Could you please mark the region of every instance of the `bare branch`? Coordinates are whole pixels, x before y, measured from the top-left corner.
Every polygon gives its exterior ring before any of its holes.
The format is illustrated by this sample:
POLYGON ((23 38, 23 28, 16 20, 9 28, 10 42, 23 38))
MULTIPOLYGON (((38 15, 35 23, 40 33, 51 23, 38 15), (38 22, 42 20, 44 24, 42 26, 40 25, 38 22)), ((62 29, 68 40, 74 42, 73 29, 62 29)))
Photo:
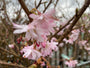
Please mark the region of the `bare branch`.
POLYGON ((59 0, 57 0, 55 4, 54 3, 55 6, 53 7, 56 7, 59 0))
POLYGON ((44 13, 50 5, 52 2, 52 0, 50 0, 48 4, 45 8, 43 12, 44 13))
POLYGON ((21 6, 27 15, 28 17, 30 22, 32 22, 33 19, 28 16, 32 13, 28 10, 28 9, 23 0, 18 0, 21 6))

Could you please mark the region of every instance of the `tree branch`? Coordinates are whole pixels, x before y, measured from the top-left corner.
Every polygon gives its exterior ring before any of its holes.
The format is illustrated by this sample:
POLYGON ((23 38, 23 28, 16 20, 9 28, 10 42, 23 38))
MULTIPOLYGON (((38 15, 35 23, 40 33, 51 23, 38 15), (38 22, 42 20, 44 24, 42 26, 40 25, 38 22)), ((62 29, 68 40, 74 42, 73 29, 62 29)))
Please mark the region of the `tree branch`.
POLYGON ((85 4, 83 6, 79 11, 77 14, 79 15, 75 16, 74 20, 73 21, 70 26, 65 32, 58 40, 58 41, 60 44, 62 40, 66 37, 67 37, 67 36, 71 31, 72 29, 75 25, 79 19, 85 11, 89 5, 90 4, 90 0, 86 0, 85 4))
POLYGON ((50 5, 52 2, 52 0, 50 0, 48 4, 45 8, 43 12, 44 13, 50 5))
POLYGON ((37 10, 40 5, 42 1, 43 0, 40 0, 37 6, 36 7, 37 10))
POLYGON ((28 10, 28 9, 23 0, 18 0, 21 6, 27 15, 28 17, 30 22, 32 22, 33 19, 28 16, 32 13, 28 10))
POLYGON ((59 0, 57 0, 54 7, 56 7, 59 0))
POLYGON ((75 16, 73 16, 65 25, 61 27, 59 25, 59 30, 57 31, 47 39, 50 41, 53 36, 54 38, 56 34, 57 36, 57 32, 58 33, 64 28, 68 25, 69 25, 69 23, 73 20, 75 16))

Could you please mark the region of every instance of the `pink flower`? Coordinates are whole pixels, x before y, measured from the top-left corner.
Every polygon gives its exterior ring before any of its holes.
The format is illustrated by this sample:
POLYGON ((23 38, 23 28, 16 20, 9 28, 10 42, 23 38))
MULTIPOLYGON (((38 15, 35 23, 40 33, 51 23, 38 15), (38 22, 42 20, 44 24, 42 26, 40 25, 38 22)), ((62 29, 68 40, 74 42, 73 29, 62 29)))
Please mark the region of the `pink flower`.
POLYGON ((51 32, 53 33, 54 31, 53 27, 56 27, 56 24, 53 22, 57 20, 55 17, 55 9, 53 9, 45 13, 40 13, 38 10, 38 14, 40 15, 30 14, 31 19, 32 18, 33 18, 33 22, 28 25, 18 25, 13 23, 13 25, 16 30, 14 32, 15 34, 19 34, 25 32, 26 32, 25 38, 27 39, 25 40, 31 40, 29 39, 34 40, 36 40, 38 42, 44 42, 44 37, 41 36, 45 35, 44 36, 50 35, 50 31, 51 32))
POLYGON ((73 42, 73 39, 69 39, 68 42, 68 43, 73 44, 74 40, 73 42))
POLYGON ((7 45, 11 48, 14 48, 14 45, 12 44, 7 45))
POLYGON ((29 46, 27 46, 22 49, 21 52, 22 54, 24 51, 23 57, 26 58, 34 60, 38 60, 36 59, 40 58, 41 54, 40 52, 34 49, 33 45, 29 46))
POLYGON ((72 31, 73 34, 77 34, 77 36, 80 32, 80 30, 78 29, 76 29, 72 31))
POLYGON ((59 47, 63 47, 64 45, 64 43, 60 43, 59 46, 59 47))
MULTIPOLYGON (((30 14, 30 17, 34 19, 40 21, 38 20, 42 20, 45 19, 46 21, 46 19, 51 22, 55 22, 53 21, 58 20, 55 16, 55 9, 53 9, 49 10, 49 11, 45 13, 41 13, 38 11, 37 11, 39 14, 40 15, 30 14)), ((39 23, 39 22, 38 21, 38 23, 39 23)))
POLYGON ((45 62, 42 62, 41 66, 45 66, 45 62))
POLYGON ((53 36, 52 41, 56 42, 54 41, 56 41, 58 40, 54 37, 53 36))
POLYGON ((69 60, 71 61, 66 61, 65 64, 69 66, 67 67, 75 67, 78 62, 76 61, 78 60, 69 60))
POLYGON ((33 24, 34 23, 32 23, 28 25, 18 25, 14 23, 13 24, 13 25, 16 30, 14 30, 14 34, 19 34, 25 32, 26 32, 26 34, 25 38, 28 40, 33 39, 37 40, 37 39, 41 40, 43 39, 39 36, 41 35, 40 32, 41 34, 40 30, 36 30, 33 24), (38 31, 39 31, 39 32, 38 33, 38 31))
POLYGON ((53 22, 57 20, 54 16, 55 16, 55 9, 53 9, 45 13, 40 13, 39 11, 39 15, 31 14, 30 15, 31 18, 33 18, 33 22, 31 23, 34 23, 36 27, 36 28, 41 29, 44 33, 45 34, 47 35, 51 33, 49 32, 54 32, 53 26, 54 27, 56 27, 56 24, 53 22))
POLYGON ((85 47, 87 46, 83 47, 88 51, 90 51, 90 47, 85 47))
POLYGON ((13 28, 17 29, 15 31, 14 29, 14 34, 19 34, 25 32, 26 32, 30 29, 31 29, 35 28, 31 25, 20 25, 13 23, 13 28))
POLYGON ((90 55, 90 52, 87 53, 90 55))
POLYGON ((42 56, 46 57, 44 56, 48 56, 52 55, 52 50, 57 51, 58 49, 58 47, 56 46, 58 43, 53 41, 49 42, 50 41, 47 41, 45 47, 46 48, 41 48, 41 49, 42 56))
POLYGON ((44 31, 39 30, 41 29, 35 28, 35 27, 33 23, 32 23, 28 25, 18 25, 14 23, 13 24, 13 25, 16 30, 14 30, 14 34, 19 34, 25 32, 26 32, 25 39, 27 40, 31 40, 29 39, 34 40, 32 39, 39 41, 39 42, 43 42, 44 40, 43 36, 42 38, 43 32, 44 31))
POLYGON ((87 31, 90 33, 90 30, 87 31))
POLYGON ((50 46, 52 50, 57 51, 58 49, 57 44, 59 43, 57 42, 56 42, 53 40, 52 39, 50 43, 49 41, 49 46, 50 46))
POLYGON ((79 45, 82 46, 86 46, 84 45, 88 42, 85 40, 81 40, 83 41, 79 41, 79 45))
POLYGON ((73 39, 68 39, 70 40, 65 39, 63 40, 67 43, 66 44, 68 43, 73 44, 73 39))
POLYGON ((76 41, 78 38, 80 31, 79 29, 75 29, 74 31, 73 29, 71 36, 70 34, 69 38, 72 38, 73 41, 76 41))
POLYGON ((68 41, 66 38, 62 40, 65 41, 65 42, 67 45, 68 41))
POLYGON ((46 45, 46 42, 42 42, 41 44, 44 49, 46 45))
POLYGON ((43 32, 41 31, 37 28, 38 29, 34 28, 36 29, 32 29, 27 32, 26 33, 25 37, 27 40, 31 40, 29 39, 33 40, 33 39, 37 41, 38 42, 43 42, 44 40, 43 36, 42 38, 43 32))
POLYGON ((50 48, 50 46, 46 44, 45 48, 41 48, 42 57, 43 55, 44 57, 47 56, 51 55, 52 51, 50 48))
POLYGON ((70 35, 68 40, 66 39, 63 40, 67 43, 73 44, 73 42, 77 40, 80 32, 79 29, 75 29, 77 30, 73 30, 71 35, 70 35))

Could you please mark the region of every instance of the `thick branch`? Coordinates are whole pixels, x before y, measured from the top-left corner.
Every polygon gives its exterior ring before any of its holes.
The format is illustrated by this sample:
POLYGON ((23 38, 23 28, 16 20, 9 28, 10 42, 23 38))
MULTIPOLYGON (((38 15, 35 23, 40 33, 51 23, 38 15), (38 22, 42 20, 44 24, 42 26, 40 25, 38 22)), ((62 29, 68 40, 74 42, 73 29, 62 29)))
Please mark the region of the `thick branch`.
POLYGON ((32 18, 31 18, 28 16, 32 13, 30 12, 29 11, 23 0, 18 0, 21 6, 27 15, 29 19, 30 22, 32 22, 32 18))
POLYGON ((71 31, 72 29, 75 25, 79 19, 85 11, 89 5, 90 4, 90 0, 86 0, 85 4, 83 6, 79 11, 77 17, 76 15, 73 21, 70 26, 66 31, 58 40, 59 44, 66 36, 67 38, 67 36, 71 31))

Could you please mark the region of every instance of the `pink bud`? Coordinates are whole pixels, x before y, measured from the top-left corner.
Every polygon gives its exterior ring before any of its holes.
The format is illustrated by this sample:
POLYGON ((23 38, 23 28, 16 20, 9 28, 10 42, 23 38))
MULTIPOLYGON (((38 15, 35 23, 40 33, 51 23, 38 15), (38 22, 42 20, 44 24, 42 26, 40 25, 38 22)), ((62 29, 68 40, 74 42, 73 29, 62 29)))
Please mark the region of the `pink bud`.
POLYGON ((10 48, 14 48, 14 45, 12 44, 9 45, 10 48))

